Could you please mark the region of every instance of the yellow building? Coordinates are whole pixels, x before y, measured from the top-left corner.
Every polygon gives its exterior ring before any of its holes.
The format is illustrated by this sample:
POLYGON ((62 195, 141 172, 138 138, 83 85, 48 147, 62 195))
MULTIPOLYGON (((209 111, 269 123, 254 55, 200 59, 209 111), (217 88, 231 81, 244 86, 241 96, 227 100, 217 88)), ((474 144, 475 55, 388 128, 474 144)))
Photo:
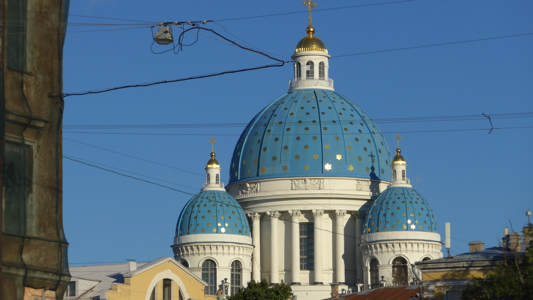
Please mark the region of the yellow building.
POLYGON ((72 277, 65 294, 65 299, 108 300, 157 300, 216 299, 216 296, 205 295, 204 290, 207 284, 174 259, 169 257, 164 257, 151 262, 140 262, 130 261, 120 264, 69 267, 72 277))
MULTIPOLYGON (((505 247, 501 246, 483 249, 483 242, 469 242, 470 252, 440 259, 416 262, 416 265, 422 274, 422 282, 425 300, 461 300, 462 291, 468 283, 472 283, 474 278, 483 278, 487 272, 490 272, 503 263, 505 258, 511 260, 515 257, 523 256, 531 245, 531 238, 525 236, 523 242, 521 242, 519 233, 510 233, 505 236, 508 241, 505 247)), ((523 230, 527 230, 526 226, 523 230)))

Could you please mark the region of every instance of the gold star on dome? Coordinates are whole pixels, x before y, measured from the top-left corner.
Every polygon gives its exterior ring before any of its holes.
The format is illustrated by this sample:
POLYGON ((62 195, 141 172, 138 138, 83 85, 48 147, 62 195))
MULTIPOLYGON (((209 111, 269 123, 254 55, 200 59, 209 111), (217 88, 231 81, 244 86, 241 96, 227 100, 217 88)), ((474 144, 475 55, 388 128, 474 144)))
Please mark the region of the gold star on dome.
POLYGON ((362 161, 362 157, 360 156, 358 156, 358 161, 362 161))
POLYGON ((278 160, 277 159, 277 156, 273 156, 272 159, 274 161, 278 160))
POLYGON ((328 164, 325 164, 324 168, 328 171, 332 169, 332 168, 331 164, 327 163, 328 164))
POLYGON ((336 159, 340 161, 342 159, 342 155, 338 154, 336 155, 336 159))
POLYGON ((318 155, 316 154, 314 154, 313 157, 314 160, 317 160, 318 159, 318 155))
POLYGON ((266 172, 266 168, 264 167, 262 167, 261 170, 262 173, 265 173, 266 172))
POLYGON ((300 156, 299 155, 295 155, 295 160, 299 160, 300 158, 300 156))
POLYGON ((366 167, 365 170, 367 173, 370 172, 370 168, 366 167))
POLYGON ((305 150, 309 149, 309 145, 304 145, 304 149, 307 149, 305 150))
POLYGON ((307 170, 305 171, 309 170, 309 165, 305 164, 307 165, 304 165, 304 170, 307 170))
POLYGON ((317 137, 316 136, 312 136, 314 137, 311 139, 316 140, 317 140, 317 137))
POLYGON ((300 141, 301 138, 299 136, 295 138, 297 139, 295 140, 300 141))
MULTIPOLYGON (((265 147, 263 148, 263 152, 266 152, 267 151, 267 147, 265 147)), ((366 148, 365 148, 366 149, 366 148)), ((366 151, 366 150, 365 150, 366 151)))
POLYGON ((348 168, 349 171, 353 171, 354 169, 355 168, 351 165, 349 165, 348 168))
POLYGON ((248 176, 249 175, 251 175, 251 170, 249 168, 247 171, 248 176))
POLYGON ((326 144, 325 147, 325 149, 330 149, 330 146, 326 144))
POLYGON ((348 145, 347 148, 348 150, 352 150, 352 146, 350 145, 348 145))
POLYGON ((242 165, 245 165, 246 164, 246 160, 243 160, 242 165))
POLYGON ((287 146, 286 144, 284 147, 284 150, 288 150, 289 148, 288 144, 287 146))
POLYGON ((258 160, 256 157, 254 160, 254 164, 257 164, 258 160))
POLYGON ((289 166, 286 165, 282 166, 282 170, 285 171, 289 170, 288 169, 288 167, 289 166))
POLYGON ((341 139, 337 136, 335 138, 335 140, 339 141, 337 140, 341 139))

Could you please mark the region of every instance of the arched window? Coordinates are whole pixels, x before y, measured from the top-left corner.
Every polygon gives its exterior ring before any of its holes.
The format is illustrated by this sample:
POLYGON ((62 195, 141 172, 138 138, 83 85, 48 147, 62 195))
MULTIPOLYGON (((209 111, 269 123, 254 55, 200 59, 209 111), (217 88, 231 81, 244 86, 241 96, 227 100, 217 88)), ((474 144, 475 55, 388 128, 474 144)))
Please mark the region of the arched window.
POLYGON ((402 170, 402 180, 406 180, 406 174, 405 170, 402 170))
POLYGON ((210 174, 207 174, 207 184, 210 184, 210 174))
POLYGON ((396 170, 393 170, 393 180, 397 180, 397 174, 396 170))
POLYGON ((216 184, 219 184, 220 182, 220 175, 218 174, 216 174, 216 184))
POLYGON ((319 79, 324 80, 325 78, 325 66, 324 62, 320 62, 319 65, 319 79))
POLYGON ((392 265, 393 265, 392 270, 393 284, 398 286, 407 285, 408 283, 407 262, 405 258, 401 257, 398 257, 393 260, 392 265))
POLYGON ((306 64, 306 79, 314 79, 314 63, 312 61, 308 61, 306 64))
POLYGON ((296 64, 296 77, 297 79, 301 79, 301 64, 302 63, 298 62, 296 64))
POLYGON ((428 261, 432 259, 430 257, 426 257, 421 260, 423 261, 428 261))
POLYGON ((235 295, 242 287, 242 265, 240 261, 233 261, 231 265, 231 282, 230 280, 231 288, 230 295, 235 295))
POLYGON ((183 259, 182 259, 179 261, 184 267, 189 268, 189 264, 187 260, 183 259))
POLYGON ((377 260, 378 259, 372 259, 372 260, 370 263, 370 280, 371 288, 378 288, 379 286, 379 264, 377 260))
POLYGON ((163 300, 171 300, 172 298, 172 289, 171 291, 172 280, 168 279, 163 279, 163 300))
POLYGON ((215 295, 216 293, 216 265, 214 261, 212 260, 207 260, 203 262, 202 267, 202 280, 203 280, 208 283, 208 285, 205 289, 205 294, 210 295, 215 295))
POLYGON ((157 284, 153 289, 151 293, 150 300, 156 300, 156 288, 157 284))

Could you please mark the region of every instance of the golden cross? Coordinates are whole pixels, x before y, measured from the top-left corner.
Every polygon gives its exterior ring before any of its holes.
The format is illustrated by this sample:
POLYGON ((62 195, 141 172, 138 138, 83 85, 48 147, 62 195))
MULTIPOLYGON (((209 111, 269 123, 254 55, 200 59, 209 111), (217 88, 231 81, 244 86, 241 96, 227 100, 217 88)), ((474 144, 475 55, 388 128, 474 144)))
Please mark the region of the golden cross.
POLYGON ((208 141, 212 144, 212 152, 214 152, 214 144, 218 142, 213 138, 215 137, 212 137, 211 140, 208 141))
POLYGON ((397 147, 399 150, 400 146, 400 140, 404 138, 400 137, 399 133, 397 133, 397 135, 393 138, 397 139, 397 147))
POLYGON ((308 8, 309 12, 309 26, 312 26, 312 11, 316 6, 317 8, 317 3, 316 3, 312 0, 307 0, 302 3, 308 8))

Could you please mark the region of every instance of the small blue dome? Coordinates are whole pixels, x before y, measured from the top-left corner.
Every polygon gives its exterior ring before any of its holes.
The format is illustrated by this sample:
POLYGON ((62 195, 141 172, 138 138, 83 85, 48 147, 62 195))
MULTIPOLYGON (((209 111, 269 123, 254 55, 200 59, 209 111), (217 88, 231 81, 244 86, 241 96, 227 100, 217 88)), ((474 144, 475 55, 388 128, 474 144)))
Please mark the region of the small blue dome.
POLYGON ((224 234, 230 234, 247 236, 251 236, 249 226, 244 211, 235 199, 225 191, 215 190, 205 190, 194 196, 184 207, 178 219, 176 230, 176 237, 195 234, 211 234, 215 233, 224 234))
POLYGON ((437 232, 437 224, 432 211, 426 200, 414 189, 409 187, 389 187, 376 199, 366 216, 364 222, 363 233, 389 232, 392 231, 408 231, 437 232))
POLYGON ((361 108, 345 97, 333 91, 318 89, 303 89, 289 92, 271 103, 255 116, 243 132, 235 148, 230 169, 230 183, 263 178, 270 178, 310 176, 325 177, 349 177, 390 180, 392 171, 390 153, 384 137, 373 121, 361 108))

